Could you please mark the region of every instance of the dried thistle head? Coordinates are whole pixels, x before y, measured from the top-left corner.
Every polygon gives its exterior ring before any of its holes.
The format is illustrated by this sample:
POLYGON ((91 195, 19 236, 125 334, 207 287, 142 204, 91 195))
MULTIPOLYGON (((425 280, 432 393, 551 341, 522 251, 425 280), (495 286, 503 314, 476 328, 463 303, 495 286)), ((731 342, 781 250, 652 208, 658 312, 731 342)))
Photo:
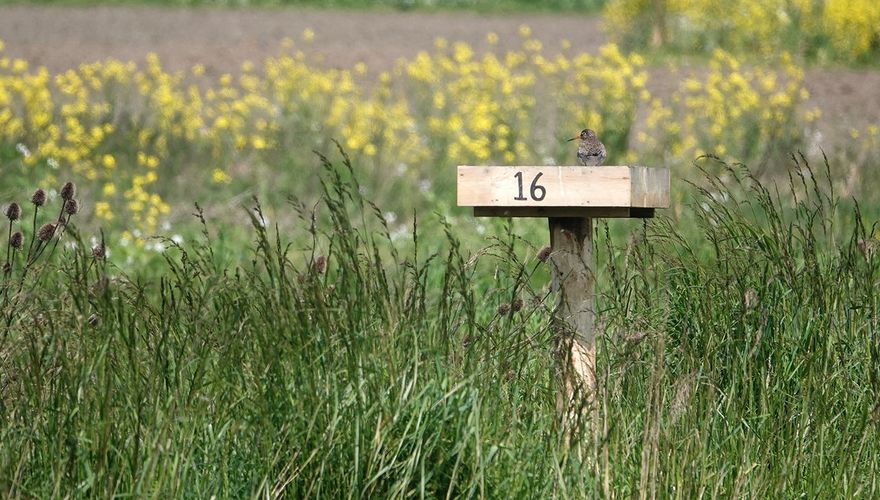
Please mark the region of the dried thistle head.
POLYGON ((62 186, 60 193, 62 199, 66 201, 74 198, 76 193, 76 185, 72 182, 68 181, 62 186))
POLYGON ((10 246, 15 249, 20 249, 23 244, 23 235, 20 231, 14 233, 10 238, 10 246))
POLYGON ((33 194, 31 199, 31 203, 37 207, 43 206, 46 201, 46 192, 42 189, 37 189, 33 194))
POLYGON ((502 316, 508 314, 510 311, 511 307, 509 303, 503 303, 497 306, 497 313, 502 316))
POLYGON ((537 254, 537 259, 541 262, 546 262, 549 258, 552 251, 552 248, 549 246, 544 246, 537 254))
POLYGON ((14 221, 20 218, 21 214, 21 208, 17 203, 13 202, 7 208, 5 214, 10 221, 14 221))
POLYGON ((48 241, 54 236, 57 224, 53 223, 45 223, 38 231, 37 238, 41 241, 48 241))
POLYGON ((79 205, 76 199, 65 200, 64 211, 69 215, 75 215, 79 210, 79 205))
POLYGON ((517 312, 523 309, 524 303, 522 299, 520 298, 516 298, 511 304, 511 306, 514 312, 517 312))
POLYGON ((106 256, 106 248, 103 242, 92 248, 92 256, 97 259, 104 259, 106 256))

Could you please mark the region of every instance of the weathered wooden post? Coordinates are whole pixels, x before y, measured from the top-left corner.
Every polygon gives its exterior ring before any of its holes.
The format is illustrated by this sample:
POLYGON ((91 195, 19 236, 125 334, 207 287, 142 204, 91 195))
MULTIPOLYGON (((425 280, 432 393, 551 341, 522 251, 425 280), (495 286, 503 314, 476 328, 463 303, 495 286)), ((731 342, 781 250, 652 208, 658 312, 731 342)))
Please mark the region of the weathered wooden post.
POLYGON ((653 218, 655 209, 669 207, 670 179, 668 169, 637 166, 606 166, 594 167, 572 166, 458 166, 457 205, 473 207, 475 216, 500 217, 547 217, 549 221, 553 283, 552 288, 557 297, 553 321, 556 338, 557 370, 560 385, 557 400, 563 427, 569 430, 576 427, 594 404, 596 389, 595 358, 595 284, 592 234, 594 218, 653 218))

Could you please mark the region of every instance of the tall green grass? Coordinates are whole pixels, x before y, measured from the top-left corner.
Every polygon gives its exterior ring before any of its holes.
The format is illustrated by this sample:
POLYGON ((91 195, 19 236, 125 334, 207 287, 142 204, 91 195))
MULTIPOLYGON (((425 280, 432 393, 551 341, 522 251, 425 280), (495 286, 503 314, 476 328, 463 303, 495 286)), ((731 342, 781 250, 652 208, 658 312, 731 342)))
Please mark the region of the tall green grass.
POLYGON ((553 300, 545 291, 546 269, 511 223, 477 248, 465 246, 456 227, 430 234, 418 222, 406 242, 390 235, 378 209, 362 198, 347 157, 335 163, 325 157, 322 203, 314 209, 291 203, 303 222, 298 234, 282 234, 267 223, 257 202, 248 211, 255 241, 240 265, 231 266, 218 255, 217 233, 206 220, 202 240, 181 247, 170 241, 163 270, 154 278, 95 257, 82 241, 30 274, 0 342, 0 488, 5 497, 94 496, 210 497, 293 496, 369 497, 408 496, 572 497, 597 496, 877 496, 880 353, 877 331, 878 244, 855 204, 833 199, 824 171, 797 160, 788 185, 762 186, 744 168, 724 165, 688 191, 691 202, 679 220, 660 216, 621 239, 604 223, 597 224, 600 419, 567 450, 556 422, 550 318, 553 300))

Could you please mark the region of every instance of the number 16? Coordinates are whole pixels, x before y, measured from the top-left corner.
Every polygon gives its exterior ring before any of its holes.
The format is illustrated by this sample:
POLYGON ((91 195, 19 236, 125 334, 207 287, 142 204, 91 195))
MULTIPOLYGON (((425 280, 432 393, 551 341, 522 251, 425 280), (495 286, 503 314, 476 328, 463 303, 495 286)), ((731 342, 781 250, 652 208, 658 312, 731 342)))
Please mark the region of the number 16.
MULTIPOLYGON (((535 177, 531 183, 530 190, 530 196, 535 201, 540 201, 544 199, 546 195, 546 189, 542 186, 537 184, 538 179, 544 174, 540 171, 535 177)), ((518 196, 514 197, 514 200, 523 201, 528 199, 524 197, 523 190, 523 176, 522 172, 518 172, 514 175, 517 179, 518 183, 518 196)))

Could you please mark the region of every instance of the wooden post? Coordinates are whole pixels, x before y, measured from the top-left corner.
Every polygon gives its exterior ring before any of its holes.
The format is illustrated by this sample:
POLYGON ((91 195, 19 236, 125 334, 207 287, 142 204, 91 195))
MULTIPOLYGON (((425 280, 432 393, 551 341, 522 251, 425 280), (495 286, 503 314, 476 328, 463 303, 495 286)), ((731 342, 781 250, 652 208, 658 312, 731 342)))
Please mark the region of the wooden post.
POLYGON ((552 289, 556 297, 553 322, 556 343, 555 347, 557 379, 562 382, 557 393, 557 409, 567 434, 575 429, 582 428, 588 413, 595 403, 596 380, 595 365, 595 266, 592 241, 592 218, 549 218, 551 248, 552 274, 552 289))
POLYGON ((597 408, 596 352, 595 347, 595 266, 592 241, 592 218, 653 218, 655 209, 669 207, 670 182, 669 169, 638 166, 608 166, 594 167, 572 166, 458 166, 458 205, 474 207, 474 216, 521 217, 545 217, 549 219, 553 281, 552 288, 558 294, 552 322, 556 333, 557 378, 560 382, 557 403, 567 442, 573 431, 581 427, 586 416, 597 408))

